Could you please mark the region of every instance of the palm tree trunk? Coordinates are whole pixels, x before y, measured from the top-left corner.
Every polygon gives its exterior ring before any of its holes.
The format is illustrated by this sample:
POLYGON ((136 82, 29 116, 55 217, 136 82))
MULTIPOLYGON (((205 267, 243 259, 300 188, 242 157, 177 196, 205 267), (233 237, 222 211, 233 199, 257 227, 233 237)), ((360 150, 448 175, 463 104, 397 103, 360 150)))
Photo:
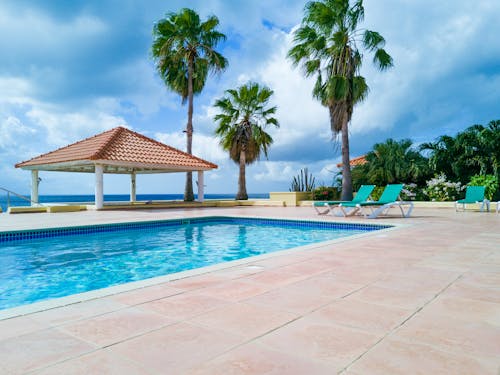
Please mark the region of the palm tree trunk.
POLYGON ((244 146, 240 152, 239 165, 238 192, 236 196, 237 201, 238 200, 248 200, 248 197, 246 189, 246 155, 244 146))
POLYGON ((353 196, 352 185, 352 178, 350 166, 349 144, 348 123, 347 113, 343 118, 342 123, 341 137, 342 143, 341 147, 342 149, 342 189, 341 200, 348 201, 352 200, 353 196))
MULTIPOLYGON (((187 153, 192 155, 192 146, 193 126, 192 122, 193 114, 193 96, 194 98, 193 89, 193 62, 191 58, 188 63, 188 116, 186 129, 187 141, 187 153)), ((186 180, 184 196, 184 201, 193 201, 194 199, 192 177, 192 172, 187 172, 186 176, 186 180)))

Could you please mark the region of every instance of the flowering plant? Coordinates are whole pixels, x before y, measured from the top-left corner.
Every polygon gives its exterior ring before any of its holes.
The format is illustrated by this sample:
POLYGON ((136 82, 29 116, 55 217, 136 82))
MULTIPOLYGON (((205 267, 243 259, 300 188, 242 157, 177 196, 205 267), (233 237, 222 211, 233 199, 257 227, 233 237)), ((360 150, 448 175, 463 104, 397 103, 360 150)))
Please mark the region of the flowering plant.
POLYGON ((465 186, 462 186, 460 182, 453 182, 447 181, 447 177, 443 172, 430 180, 426 182, 426 188, 424 188, 424 194, 432 201, 454 201, 458 199, 465 186))
POLYGON ((418 190, 417 184, 413 183, 408 183, 410 184, 405 184, 404 187, 401 192, 401 198, 406 201, 411 200, 415 200, 417 196, 418 190))

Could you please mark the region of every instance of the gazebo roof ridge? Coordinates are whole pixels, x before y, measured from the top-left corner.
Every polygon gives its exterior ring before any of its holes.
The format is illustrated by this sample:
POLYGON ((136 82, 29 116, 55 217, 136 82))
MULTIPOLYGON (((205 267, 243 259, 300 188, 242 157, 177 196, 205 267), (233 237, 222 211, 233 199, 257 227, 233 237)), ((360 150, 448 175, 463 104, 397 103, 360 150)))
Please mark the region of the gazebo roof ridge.
POLYGON ((163 143, 152 138, 147 137, 142 134, 138 133, 134 131, 123 127, 119 127, 129 132, 133 133, 137 136, 146 140, 151 141, 165 148, 184 154, 184 155, 197 160, 201 162, 212 164, 213 168, 217 168, 217 165, 214 164, 196 156, 174 147, 163 143))
POLYGON ((15 168, 33 168, 39 165, 59 165, 63 163, 89 162, 114 163, 145 163, 149 165, 167 166, 169 165, 187 168, 193 171, 197 168, 208 169, 216 169, 217 165, 198 157, 121 126, 109 130, 57 149, 16 164, 15 168))
MULTIPOLYGON (((35 160, 61 151, 96 138, 104 136, 107 133, 111 133, 110 138, 114 138, 117 134, 119 129, 125 129, 124 127, 119 126, 106 131, 83 139, 65 146, 59 147, 58 149, 41 154, 32 158, 15 164, 15 168, 21 167, 25 164, 29 163, 35 160)), ((99 147, 99 154, 104 147, 108 144, 108 139, 99 147)), ((90 159, 93 157, 91 156, 88 158, 90 159)))

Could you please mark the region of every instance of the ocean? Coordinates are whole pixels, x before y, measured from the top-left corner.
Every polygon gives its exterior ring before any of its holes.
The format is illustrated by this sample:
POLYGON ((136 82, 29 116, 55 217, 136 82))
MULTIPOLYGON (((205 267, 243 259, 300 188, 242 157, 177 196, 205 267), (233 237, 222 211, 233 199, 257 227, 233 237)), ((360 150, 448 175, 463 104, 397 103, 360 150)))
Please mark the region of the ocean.
MULTIPOLYGON (((39 203, 84 203, 93 204, 94 200, 94 195, 39 195, 39 203)), ((162 200, 183 200, 183 194, 137 194, 137 201, 162 200)), ((131 197, 127 194, 104 194, 104 202, 117 201, 123 201, 128 202, 131 197)), ((235 199, 235 194, 205 194, 205 199, 235 199)), ((25 206, 29 205, 29 202, 17 197, 11 195, 9 204, 12 206, 25 206)), ((3 194, 0 191, 0 205, 4 213, 7 209, 7 193, 3 194)), ((256 194, 249 194, 249 198, 258 199, 265 199, 269 198, 269 193, 258 193, 256 194)), ((195 200, 197 196, 195 193, 195 200)))

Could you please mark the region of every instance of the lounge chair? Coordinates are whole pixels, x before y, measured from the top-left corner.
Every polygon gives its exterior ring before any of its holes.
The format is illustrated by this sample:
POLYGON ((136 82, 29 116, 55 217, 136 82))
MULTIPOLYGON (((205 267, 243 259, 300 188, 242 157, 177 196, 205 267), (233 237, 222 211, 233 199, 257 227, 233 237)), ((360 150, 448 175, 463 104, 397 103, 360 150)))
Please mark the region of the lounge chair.
POLYGON ((402 216, 406 218, 410 216, 413 209, 413 202, 406 202, 401 200, 400 195, 404 185, 402 184, 391 184, 386 186, 379 200, 377 201, 367 201, 355 203, 341 203, 339 206, 342 211, 345 212, 345 208, 353 208, 355 212, 359 212, 366 218, 375 218, 382 214, 386 214, 392 207, 398 207, 401 211, 402 216), (403 207, 407 207, 406 211, 403 207))
POLYGON ((490 208, 490 204, 489 200, 485 199, 485 186, 467 186, 465 198, 455 202, 455 208, 458 213, 459 209, 459 205, 462 205, 462 209, 464 212, 466 208, 466 204, 481 204, 480 211, 482 212, 486 206, 488 212, 490 208))
MULTIPOLYGON (((349 201, 316 201, 318 202, 313 202, 313 206, 316 211, 319 215, 325 215, 332 211, 336 207, 341 203, 345 203, 349 201), (323 210, 319 209, 323 207, 323 210)), ((361 202, 365 201, 369 199, 371 194, 375 187, 375 185, 362 185, 353 199, 350 203, 355 202, 353 203, 361 202)))

